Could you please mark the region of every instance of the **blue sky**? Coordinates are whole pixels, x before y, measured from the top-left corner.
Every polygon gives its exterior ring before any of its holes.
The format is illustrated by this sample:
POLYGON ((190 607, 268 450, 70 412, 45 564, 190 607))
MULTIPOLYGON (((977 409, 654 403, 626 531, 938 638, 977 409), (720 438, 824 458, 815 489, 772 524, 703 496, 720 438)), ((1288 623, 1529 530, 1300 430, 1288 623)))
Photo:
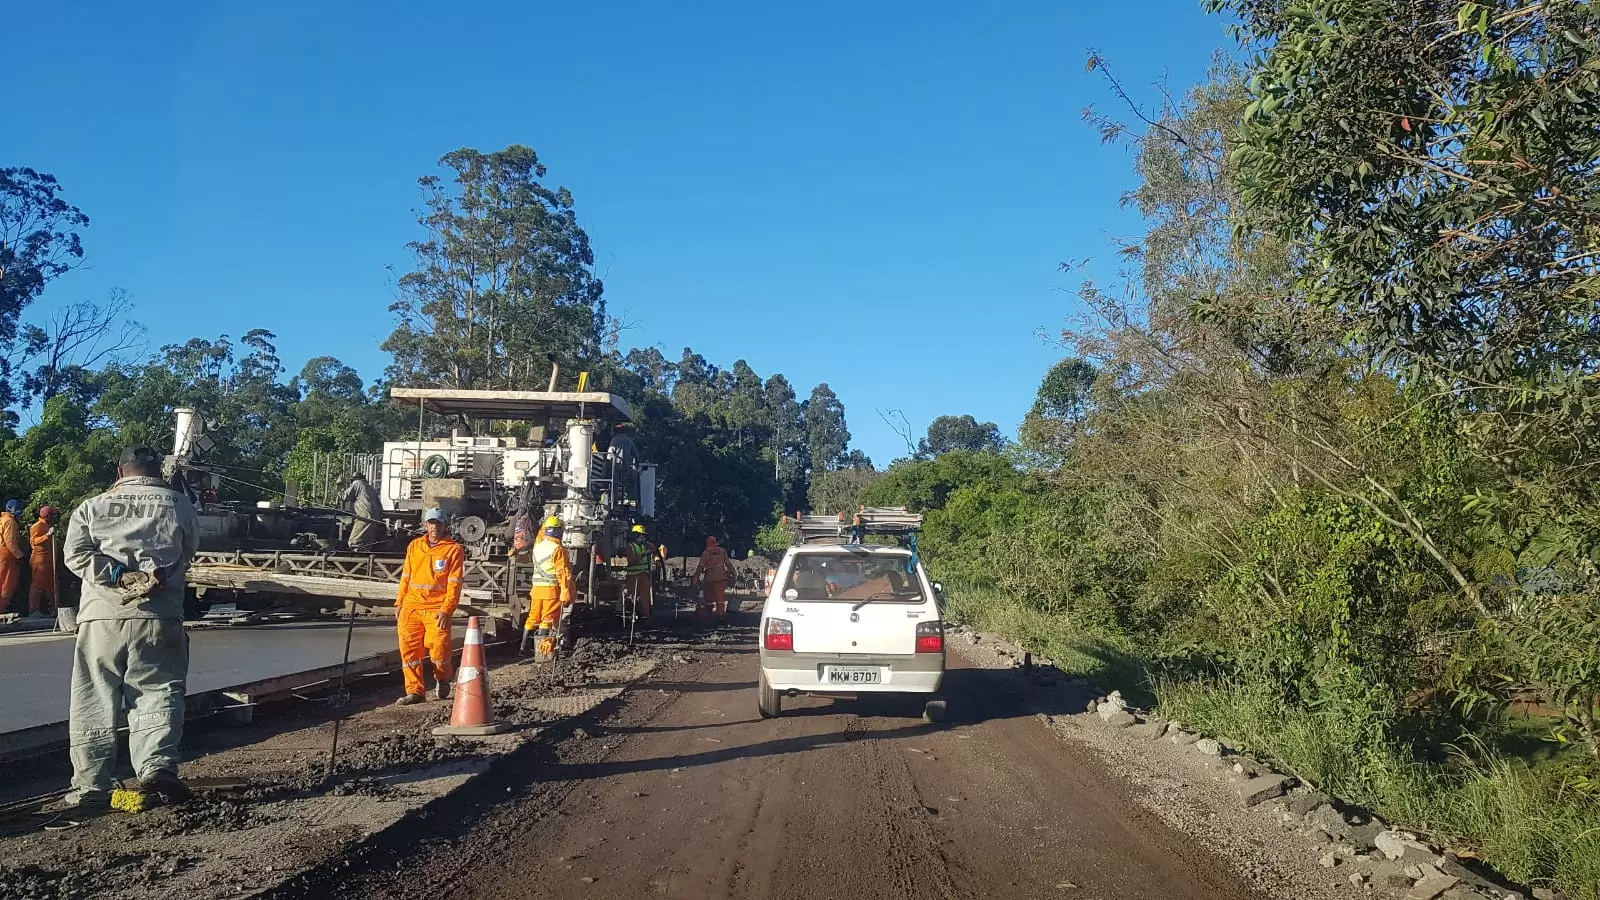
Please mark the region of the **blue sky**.
POLYGON ((1200 78, 1225 32, 1195 1, 954 3, 486 3, 458 5, 206 2, 185 4, 66 3, 30 5, 7 47, 11 120, 0 135, 0 163, 51 171, 93 222, 84 235, 89 265, 54 284, 30 316, 119 287, 132 292, 152 345, 267 327, 292 370, 314 355, 334 354, 371 379, 382 373, 394 273, 406 271, 420 176, 455 147, 535 146, 555 183, 572 189, 614 312, 633 326, 624 343, 659 346, 673 360, 687 344, 724 368, 743 357, 763 376, 780 370, 803 392, 826 380, 845 402, 856 445, 882 464, 905 451, 876 410, 901 409, 918 432, 939 413, 971 413, 1014 433, 1041 375, 1061 354, 1038 334, 1055 334, 1075 311, 1059 261, 1087 258, 1099 279, 1115 273, 1112 237, 1136 233, 1140 223, 1117 200, 1133 182, 1128 152, 1104 145, 1080 116, 1083 106, 1116 107, 1100 79, 1085 72, 1086 49, 1100 49, 1141 97, 1162 77, 1178 90, 1200 78))

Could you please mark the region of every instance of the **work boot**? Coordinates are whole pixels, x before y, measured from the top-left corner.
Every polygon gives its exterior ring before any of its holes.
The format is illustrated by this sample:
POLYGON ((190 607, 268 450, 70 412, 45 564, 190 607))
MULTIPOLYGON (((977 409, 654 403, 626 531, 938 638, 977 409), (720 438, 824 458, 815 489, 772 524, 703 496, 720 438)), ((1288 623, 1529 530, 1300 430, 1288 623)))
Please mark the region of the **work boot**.
POLYGON ((451 695, 451 682, 447 681, 436 681, 435 686, 435 696, 437 700, 442 701, 448 699, 451 695))
POLYGON ((84 820, 107 814, 110 810, 110 797, 105 794, 93 794, 81 797, 74 797, 71 793, 45 804, 39 808, 38 813, 46 815, 56 815, 76 820, 84 820))
POLYGON ((418 704, 425 701, 425 695, 408 693, 395 701, 395 706, 406 706, 418 704))
POLYGON ((175 773, 168 770, 159 770, 140 779, 139 784, 141 791, 150 796, 158 798, 167 805, 175 805, 187 802, 193 798, 193 792, 175 773))

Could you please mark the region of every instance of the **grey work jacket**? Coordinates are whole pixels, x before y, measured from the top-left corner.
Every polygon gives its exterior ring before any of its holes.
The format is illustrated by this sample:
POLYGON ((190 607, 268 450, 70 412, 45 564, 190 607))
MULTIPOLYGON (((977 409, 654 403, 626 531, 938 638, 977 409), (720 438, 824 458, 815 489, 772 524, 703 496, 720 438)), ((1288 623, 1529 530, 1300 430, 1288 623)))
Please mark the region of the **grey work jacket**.
POLYGON ((187 571, 200 543, 198 515, 191 501, 159 478, 141 476, 121 479, 106 492, 80 504, 71 517, 63 550, 65 565, 83 581, 77 621, 147 618, 182 620, 187 571), (130 571, 159 572, 162 584, 148 595, 131 601, 110 586, 117 564, 130 571))
POLYGON ((379 492, 370 484, 364 481, 355 481, 349 485, 341 498, 346 507, 356 516, 369 519, 381 519, 383 511, 379 492))

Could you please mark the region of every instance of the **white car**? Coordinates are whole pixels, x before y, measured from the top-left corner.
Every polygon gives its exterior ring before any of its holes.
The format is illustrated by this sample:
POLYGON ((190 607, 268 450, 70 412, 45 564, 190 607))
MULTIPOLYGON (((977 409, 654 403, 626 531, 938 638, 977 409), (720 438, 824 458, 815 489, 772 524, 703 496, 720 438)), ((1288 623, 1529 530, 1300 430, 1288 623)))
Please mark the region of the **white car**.
POLYGON ((896 547, 849 544, 809 544, 790 548, 779 566, 761 613, 758 697, 762 717, 780 716, 783 697, 805 694, 830 695, 901 694, 924 696, 923 715, 931 722, 945 719, 945 701, 937 698, 946 668, 943 627, 939 603, 941 586, 934 584, 909 550, 896 547))

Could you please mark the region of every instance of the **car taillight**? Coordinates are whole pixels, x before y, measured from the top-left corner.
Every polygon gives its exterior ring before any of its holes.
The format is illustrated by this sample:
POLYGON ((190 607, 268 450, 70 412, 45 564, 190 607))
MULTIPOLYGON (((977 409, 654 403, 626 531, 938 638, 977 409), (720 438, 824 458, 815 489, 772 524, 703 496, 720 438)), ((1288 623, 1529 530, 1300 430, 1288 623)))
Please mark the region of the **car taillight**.
POLYGON ((768 650, 777 650, 790 651, 794 650, 793 627, 790 621, 775 618, 766 620, 764 638, 764 647, 768 650))
POLYGON ((944 648, 943 644, 942 621, 934 621, 918 623, 916 627, 916 640, 915 653, 942 653, 944 648))

